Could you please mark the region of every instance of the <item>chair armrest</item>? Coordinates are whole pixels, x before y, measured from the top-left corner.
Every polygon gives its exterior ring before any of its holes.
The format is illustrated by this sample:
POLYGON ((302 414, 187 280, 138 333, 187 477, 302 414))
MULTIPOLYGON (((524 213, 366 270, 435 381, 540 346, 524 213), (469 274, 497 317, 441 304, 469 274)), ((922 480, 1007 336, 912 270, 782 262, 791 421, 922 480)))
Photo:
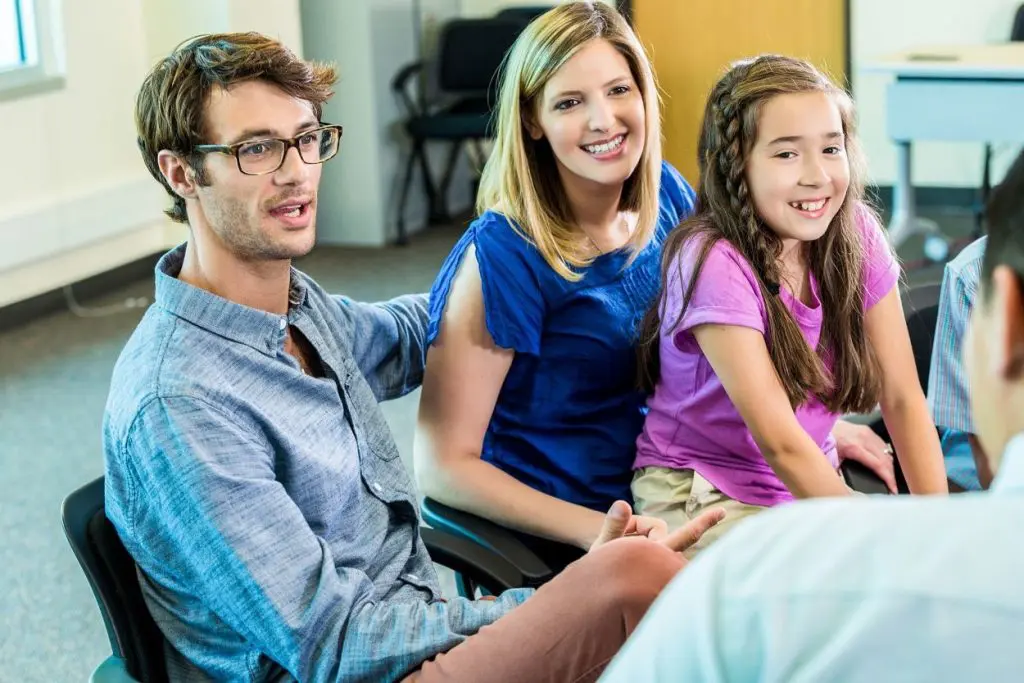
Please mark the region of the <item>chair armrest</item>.
POLYGON ((498 595, 506 590, 524 586, 524 578, 521 572, 513 565, 495 552, 464 538, 429 527, 420 527, 421 535, 433 562, 448 568, 469 578, 492 594, 498 595))
POLYGON ((399 98, 408 116, 417 116, 422 114, 421 108, 417 104, 416 100, 409 91, 408 85, 412 78, 420 73, 424 66, 424 61, 415 61, 404 66, 396 73, 391 82, 391 89, 399 98))
MULTIPOLYGON (((840 471, 846 484, 856 492, 867 494, 891 495, 891 493, 881 478, 860 462, 849 460, 845 460, 840 463, 840 471)), ((842 419, 847 422, 868 426, 885 442, 890 440, 879 406, 872 412, 861 414, 852 414, 844 415, 842 419)), ((896 462, 897 485, 901 486, 900 481, 902 476, 899 472, 899 466, 896 462)))
POLYGON ((851 460, 844 460, 840 465, 840 471, 846 484, 854 491, 865 494, 878 495, 890 495, 891 493, 882 479, 860 462, 851 460))
POLYGON ((511 565, 520 574, 521 580, 520 586, 540 586, 554 574, 550 567, 508 530, 494 523, 466 512, 460 511, 428 498, 424 498, 421 507, 423 518, 430 526, 483 548, 487 551, 495 554, 511 565))
POLYGON ((98 666, 92 673, 90 677, 90 683, 140 683, 137 680, 128 674, 125 661, 119 657, 111 656, 98 666))

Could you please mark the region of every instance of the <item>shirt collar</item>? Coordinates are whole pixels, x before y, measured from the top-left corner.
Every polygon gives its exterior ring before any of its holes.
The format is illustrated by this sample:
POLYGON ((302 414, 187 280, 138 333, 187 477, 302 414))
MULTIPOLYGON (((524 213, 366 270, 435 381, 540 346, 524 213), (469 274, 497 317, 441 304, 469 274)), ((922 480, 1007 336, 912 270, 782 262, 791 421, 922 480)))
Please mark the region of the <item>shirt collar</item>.
POLYGON ((284 333, 296 310, 306 305, 308 291, 301 275, 295 268, 291 269, 289 293, 289 311, 285 317, 236 303, 177 279, 185 256, 186 244, 182 244, 167 253, 158 261, 155 271, 155 298, 156 304, 176 316, 217 335, 251 347, 261 352, 273 355, 283 342, 284 333))
POLYGON ((991 487, 992 491, 999 493, 1024 492, 1024 432, 1013 437, 1007 444, 1000 462, 998 470, 991 487))

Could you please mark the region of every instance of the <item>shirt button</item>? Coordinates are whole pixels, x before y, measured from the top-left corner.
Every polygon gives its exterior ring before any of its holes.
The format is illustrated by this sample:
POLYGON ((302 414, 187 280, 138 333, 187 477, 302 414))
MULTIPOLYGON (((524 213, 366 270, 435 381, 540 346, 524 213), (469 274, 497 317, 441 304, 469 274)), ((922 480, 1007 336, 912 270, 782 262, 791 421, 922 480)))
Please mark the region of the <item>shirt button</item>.
POLYGON ((286 329, 288 323, 287 322, 287 318, 283 317, 279 319, 279 329, 283 331, 284 330, 286 329))
POLYGON ((408 574, 408 578, 412 580, 413 581, 418 581, 420 580, 418 576, 414 574, 408 574))
POLYGON ((372 482, 371 487, 379 494, 383 493, 383 490, 381 486, 377 482, 372 482))

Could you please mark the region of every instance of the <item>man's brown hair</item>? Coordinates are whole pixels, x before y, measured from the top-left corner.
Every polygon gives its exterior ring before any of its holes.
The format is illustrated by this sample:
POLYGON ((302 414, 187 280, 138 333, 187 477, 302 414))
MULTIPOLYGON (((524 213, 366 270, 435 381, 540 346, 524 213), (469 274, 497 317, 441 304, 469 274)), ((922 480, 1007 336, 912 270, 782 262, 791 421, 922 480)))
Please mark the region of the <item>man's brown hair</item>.
POLYGON ((162 150, 168 150, 183 157, 200 184, 204 184, 203 155, 194 150, 195 145, 207 142, 204 117, 205 105, 210 92, 217 87, 227 89, 242 82, 261 80, 277 87, 290 96, 310 103, 319 122, 323 105, 333 94, 332 87, 336 79, 335 69, 331 66, 304 61, 279 42, 254 32, 202 35, 182 43, 168 56, 155 65, 142 84, 136 100, 135 118, 139 147, 148 170, 166 188, 174 203, 165 213, 175 222, 187 222, 184 199, 173 192, 159 169, 157 155, 162 150))

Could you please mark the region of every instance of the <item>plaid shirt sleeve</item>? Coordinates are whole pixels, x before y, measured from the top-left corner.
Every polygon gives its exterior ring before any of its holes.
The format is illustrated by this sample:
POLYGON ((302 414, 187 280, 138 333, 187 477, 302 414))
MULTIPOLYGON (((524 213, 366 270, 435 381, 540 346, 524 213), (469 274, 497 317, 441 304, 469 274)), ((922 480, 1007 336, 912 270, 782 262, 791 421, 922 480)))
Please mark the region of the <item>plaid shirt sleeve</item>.
POLYGON ((971 418, 968 379, 962 362, 962 343, 975 297, 981 262, 975 261, 967 264, 961 269, 946 268, 942 284, 936 330, 929 376, 928 400, 936 426, 964 432, 973 433, 973 423, 971 418))

